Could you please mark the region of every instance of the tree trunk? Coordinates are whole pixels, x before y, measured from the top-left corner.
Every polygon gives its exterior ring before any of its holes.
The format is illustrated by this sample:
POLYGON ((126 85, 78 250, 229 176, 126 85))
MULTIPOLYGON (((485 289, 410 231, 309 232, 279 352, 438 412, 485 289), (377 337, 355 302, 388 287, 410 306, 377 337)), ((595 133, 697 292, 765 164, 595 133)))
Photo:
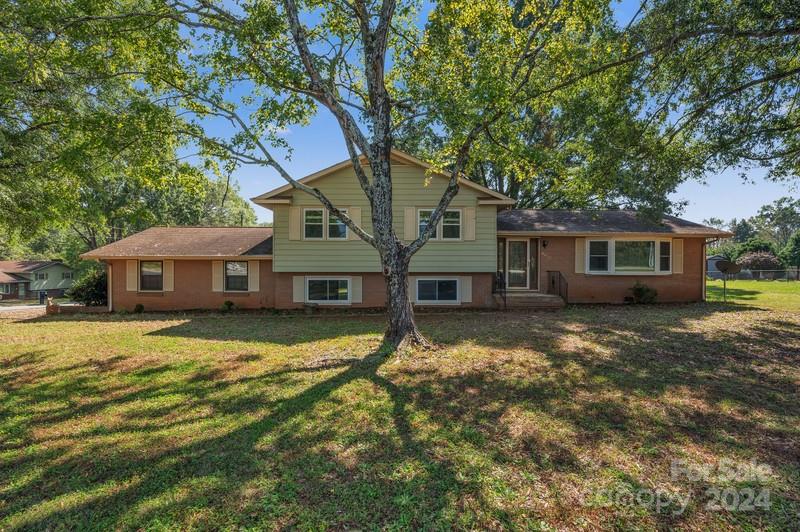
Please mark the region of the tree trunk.
POLYGON ((384 264, 384 270, 386 285, 387 315, 387 327, 384 337, 384 344, 394 349, 402 348, 408 346, 414 346, 431 347, 430 342, 418 331, 414 318, 414 314, 408 290, 408 261, 394 260, 392 264, 384 264))

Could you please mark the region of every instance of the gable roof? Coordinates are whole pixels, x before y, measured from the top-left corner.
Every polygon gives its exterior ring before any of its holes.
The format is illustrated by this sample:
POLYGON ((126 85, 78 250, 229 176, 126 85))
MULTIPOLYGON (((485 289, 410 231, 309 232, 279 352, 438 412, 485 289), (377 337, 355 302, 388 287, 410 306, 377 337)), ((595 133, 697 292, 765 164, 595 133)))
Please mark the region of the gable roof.
POLYGON ((52 266, 59 265, 68 268, 70 267, 59 261, 0 261, 0 272, 11 273, 28 273, 52 266))
MULTIPOLYGON (((515 200, 481 185, 462 176, 460 184, 486 195, 496 200, 501 204, 513 205, 515 200)), ((352 163, 349 158, 341 162, 299 179, 300 183, 307 184, 343 169, 352 167, 352 163)), ((391 156, 394 161, 401 163, 419 167, 427 171, 432 169, 432 165, 399 150, 392 149, 391 156)), ((260 204, 269 203, 268 200, 294 189, 290 183, 250 199, 255 203, 260 204)), ((432 174, 449 180, 450 176, 444 172, 432 171, 432 174)), ((362 157, 362 163, 366 165, 366 159, 362 157)))
POLYGON ((631 233, 719 237, 729 237, 731 233, 668 215, 663 215, 660 221, 647 220, 633 210, 568 210, 546 209, 510 209, 498 213, 497 224, 497 232, 529 232, 533 233, 574 234, 631 233))
POLYGON ((9 284, 18 283, 22 283, 30 281, 30 279, 25 278, 16 274, 4 272, 0 271, 0 283, 9 284))
POLYGON ((169 257, 204 258, 225 257, 263 257, 272 255, 272 228, 264 227, 153 227, 84 254, 81 258, 92 259, 146 257, 150 258, 169 257))

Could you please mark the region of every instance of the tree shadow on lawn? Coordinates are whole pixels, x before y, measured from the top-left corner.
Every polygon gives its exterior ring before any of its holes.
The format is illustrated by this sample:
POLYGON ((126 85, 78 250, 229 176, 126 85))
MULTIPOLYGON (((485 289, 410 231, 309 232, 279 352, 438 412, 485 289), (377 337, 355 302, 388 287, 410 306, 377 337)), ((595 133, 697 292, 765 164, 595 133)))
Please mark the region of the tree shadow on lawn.
MULTIPOLYGON (((704 330, 693 323, 704 318, 727 319, 728 308, 717 306, 577 309, 561 314, 467 314, 420 316, 422 329, 446 349, 387 361, 375 352, 362 357, 328 358, 231 379, 220 366, 185 367, 167 362, 131 369, 132 381, 118 383, 119 361, 77 363, 67 367, 41 369, 37 352, 4 361, 1 378, 14 388, 2 401, 3 416, 30 412, 14 438, 17 445, 24 439, 31 449, 12 460, 0 459, 3 470, 17 468, 16 483, 0 488, 7 524, 43 528, 56 525, 91 528, 164 526, 387 527, 508 527, 582 516, 600 524, 606 518, 633 525, 673 526, 704 511, 699 505, 681 517, 656 513, 581 507, 564 490, 602 487, 611 469, 629 485, 652 485, 654 477, 666 478, 676 448, 698 448, 718 456, 753 457, 796 475, 797 432, 785 428, 800 419, 795 374, 770 370, 798 367, 800 336, 796 323, 765 318, 747 327, 704 330), (37 435, 34 429, 67 423, 77 421, 70 434, 37 435), (543 490, 547 505, 532 503, 523 494, 533 486, 543 490), (112 409, 117 412, 104 424, 97 417, 112 409)), ((362 332, 380 331, 383 321, 367 320, 362 332)), ((287 328, 305 328, 307 321, 281 321, 287 328)), ((308 332, 288 332, 286 336, 315 340, 308 332)), ((242 337, 256 342, 247 327, 242 337)), ((225 339, 238 333, 229 327, 225 339)))
MULTIPOLYGON (((754 290, 750 290, 738 288, 735 288, 728 286, 726 292, 727 304, 735 304, 736 299, 748 301, 756 300, 759 296, 764 294, 764 292, 754 290)), ((722 286, 708 286, 707 288, 708 292, 721 300, 723 297, 723 290, 722 286)))

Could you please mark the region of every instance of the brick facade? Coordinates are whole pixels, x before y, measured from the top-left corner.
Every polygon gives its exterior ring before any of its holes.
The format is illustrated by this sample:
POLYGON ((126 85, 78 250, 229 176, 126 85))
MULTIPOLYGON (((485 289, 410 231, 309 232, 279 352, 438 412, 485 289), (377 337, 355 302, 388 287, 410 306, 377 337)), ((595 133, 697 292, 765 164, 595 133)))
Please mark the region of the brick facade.
MULTIPOLYGON (((349 308, 381 308, 386 306, 386 290, 383 276, 379 273, 305 272, 273 272, 271 260, 259 260, 259 292, 212 292, 212 260, 174 260, 174 290, 170 292, 140 292, 126 290, 126 260, 111 260, 112 274, 112 298, 114 310, 133 310, 136 304, 142 304, 145 310, 219 309, 225 301, 232 301, 237 308, 252 309, 268 308, 285 309, 303 308, 304 304, 293 300, 293 276, 333 277, 360 276, 362 281, 362 302, 341 306, 349 308)), ((542 237, 541 242, 547 241, 547 246, 540 246, 539 285, 546 292, 548 271, 560 271, 569 283, 569 303, 622 303, 632 294, 630 288, 638 281, 658 290, 658 302, 684 302, 699 301, 704 298, 704 238, 684 238, 683 273, 662 275, 604 275, 575 273, 575 237, 542 237)), ((472 280, 472 301, 457 306, 476 308, 492 308, 496 306, 492 293, 494 273, 414 273, 413 276, 432 277, 470 276, 472 280)))
POLYGON ((559 271, 567 278, 570 303, 623 303, 626 297, 633 295, 630 288, 638 281, 658 290, 658 302, 687 302, 703 300, 704 272, 704 238, 684 238, 683 274, 661 275, 606 275, 575 273, 575 237, 543 237, 542 240, 547 240, 547 246, 540 247, 540 286, 547 287, 547 271, 559 271))

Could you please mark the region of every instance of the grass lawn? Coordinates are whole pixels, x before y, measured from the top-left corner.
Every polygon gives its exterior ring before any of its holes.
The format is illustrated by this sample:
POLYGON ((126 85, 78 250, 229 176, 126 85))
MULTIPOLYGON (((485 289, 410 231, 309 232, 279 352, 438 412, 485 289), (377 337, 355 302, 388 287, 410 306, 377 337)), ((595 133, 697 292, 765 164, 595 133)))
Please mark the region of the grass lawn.
POLYGON ((797 529, 800 509, 800 317, 796 313, 702 304, 679 306, 569 308, 559 313, 460 313, 419 316, 421 327, 442 349, 386 358, 374 354, 383 324, 381 317, 277 317, 255 314, 168 314, 0 319, 0 529, 374 528, 550 529, 719 528, 797 529), (712 507, 714 488, 727 488, 744 505, 749 489, 770 496, 752 511, 712 507), (670 474, 673 460, 710 467, 713 474, 702 479, 670 474), (714 475, 714 466, 739 467, 762 465, 759 476, 714 475), (673 505, 657 509, 649 498, 624 495, 655 493, 673 505), (683 514, 674 513, 685 496, 689 502, 683 514))
MULTIPOLYGON (((767 308, 800 311, 800 282, 794 281, 775 281, 733 280, 727 282, 727 290, 728 302, 743 305, 757 306, 767 308)), ((719 280, 707 281, 707 297, 709 301, 723 301, 723 281, 719 280)))

